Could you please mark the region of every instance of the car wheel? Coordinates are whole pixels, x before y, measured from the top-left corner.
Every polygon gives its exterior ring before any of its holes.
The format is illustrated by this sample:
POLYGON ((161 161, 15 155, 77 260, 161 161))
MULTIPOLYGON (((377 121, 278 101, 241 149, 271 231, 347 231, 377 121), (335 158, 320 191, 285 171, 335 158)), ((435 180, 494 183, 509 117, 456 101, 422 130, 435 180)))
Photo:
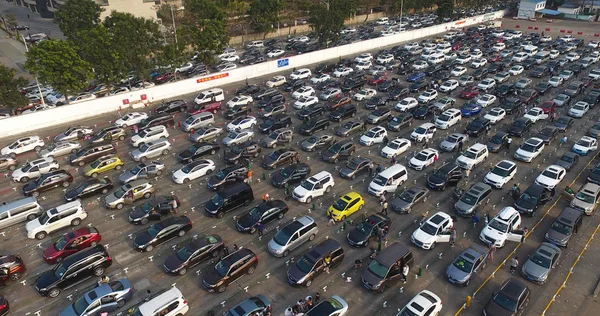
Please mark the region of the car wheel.
POLYGON ((34 197, 37 197, 41 194, 37 191, 35 191, 30 194, 34 197))
POLYGON ((339 158, 335 158, 333 162, 336 163, 338 163, 339 160, 337 159, 339 158))
POLYGON ((309 241, 311 241, 315 239, 315 234, 313 234, 309 237, 309 241))
POLYGON ((433 242, 430 248, 430 250, 433 250, 435 248, 436 244, 436 242, 433 242))
POLYGON ((125 300, 118 300, 117 303, 117 307, 120 308, 124 306, 125 304, 125 300))
POLYGON ((186 233, 186 231, 185 230, 181 230, 178 232, 178 236, 181 237, 183 237, 186 233))
POLYGON ((118 137, 119 141, 122 141, 126 138, 124 137, 126 136, 122 135, 118 137))
POLYGON ((11 158, 16 158, 16 154, 15 153, 11 153, 9 154, 11 158))
POLYGON ((29 178, 25 176, 26 177, 21 178, 20 182, 23 183, 25 183, 29 181, 29 178))
POLYGON ((219 293, 223 293, 226 289, 226 286, 220 286, 217 288, 217 292, 219 293))
POLYGON ((156 176, 158 176, 162 175, 163 171, 161 170, 159 170, 156 172, 156 176))
POLYGON ((101 193, 104 194, 106 194, 108 191, 109 190, 105 188, 103 189, 102 189, 101 193))
POLYGON ((140 160, 143 164, 144 163, 147 161, 147 157, 143 156, 145 157, 141 157, 140 160))
POLYGON ((20 273, 14 273, 16 274, 11 274, 10 276, 10 280, 15 281, 20 279, 21 275, 20 273))
POLYGON ((215 149, 211 150, 211 155, 213 155, 217 152, 214 150, 215 149))
POLYGON ((312 197, 310 196, 306 199, 306 203, 310 203, 312 201, 312 197))
MULTIPOLYGON (((56 168, 52 168, 51 167, 50 172, 56 171, 58 169, 56 168)), ((54 157, 52 156, 47 157, 50 158, 54 159, 54 157)))
POLYGON ((39 152, 42 148, 43 147, 37 146, 33 149, 37 152, 39 152))
POLYGON ((283 257, 287 257, 289 253, 288 249, 287 251, 286 249, 283 253, 283 257))
POLYGON ((346 216, 345 215, 343 216, 342 217, 340 221, 342 221, 346 220, 346 216))
POLYGON ((61 292, 60 289, 56 288, 51 289, 48 293, 48 296, 52 298, 56 298, 60 293, 61 292))
POLYGON ((147 191, 144 195, 144 198, 149 199, 152 195, 152 193, 148 192, 147 191))
POLYGON ((179 275, 180 275, 182 276, 186 274, 187 270, 186 268, 181 268, 183 269, 179 270, 179 275))
POLYGON ((149 245, 145 248, 145 252, 149 252, 153 250, 153 245, 149 245))
POLYGON ((306 281, 305 285, 306 287, 310 287, 311 284, 312 286, 312 280, 310 279, 306 281))
POLYGON ((121 210, 124 206, 124 204, 123 203, 119 203, 116 205, 116 209, 121 210))
POLYGON ((92 248, 96 246, 97 244, 97 242, 95 241, 90 244, 90 248, 92 248))
POLYGON ((74 226, 78 226, 81 222, 81 220, 77 218, 76 218, 72 220, 71 225, 74 226))
POLYGON ((191 180, 189 178, 185 178, 183 181, 184 184, 186 184, 191 180))
POLYGON ((169 154, 169 150, 166 149, 162 151, 162 155, 168 155, 169 154))
POLYGON ((16 170, 16 165, 11 165, 7 168, 12 171, 16 170))
POLYGON ((95 173, 95 172, 91 174, 92 179, 93 178, 97 178, 98 174, 99 173, 95 173))
POLYGON ((219 212, 216 214, 217 218, 221 219, 219 218, 223 218, 224 214, 223 212, 219 212))
POLYGON ((31 214, 27 216, 27 218, 29 221, 34 220, 37 216, 35 214, 31 214))
POLYGON ((78 164, 81 168, 82 167, 86 165, 85 164, 83 161, 79 161, 78 164))
POLYGON ((38 232, 35 236, 36 239, 40 240, 44 239, 47 235, 47 233, 43 231, 42 232, 38 232))
POLYGON ((248 206, 249 205, 251 201, 250 200, 246 200, 245 202, 244 200, 244 206, 248 206))

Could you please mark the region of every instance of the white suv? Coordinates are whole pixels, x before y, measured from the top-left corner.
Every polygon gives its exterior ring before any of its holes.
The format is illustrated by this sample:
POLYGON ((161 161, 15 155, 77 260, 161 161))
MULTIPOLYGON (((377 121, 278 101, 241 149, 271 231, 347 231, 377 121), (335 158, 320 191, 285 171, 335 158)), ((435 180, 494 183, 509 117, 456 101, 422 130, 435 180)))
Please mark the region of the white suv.
POLYGON ((453 227, 453 220, 450 215, 443 212, 438 212, 431 217, 412 233, 411 241, 417 246, 423 249, 433 249, 438 242, 449 242, 451 230, 453 227))
POLYGON ((13 181, 18 182, 24 183, 28 182, 31 178, 36 178, 46 173, 59 169, 59 163, 52 158, 41 158, 26 163, 26 164, 19 169, 13 171, 12 176, 13 181))
POLYGON ((13 158, 17 156, 16 155, 25 153, 26 152, 34 150, 37 151, 41 150, 45 145, 44 141, 38 136, 32 136, 28 137, 24 137, 17 140, 5 147, 0 150, 0 155, 7 155, 13 158))
POLYGON ((461 119, 462 118, 460 110, 453 108, 451 108, 446 110, 436 119, 435 123, 435 127, 441 129, 447 129, 452 126, 458 123, 461 119))
POLYGON ((484 162, 488 158, 489 154, 488 150, 486 146, 480 143, 476 143, 470 147, 460 156, 456 159, 456 163, 460 168, 471 170, 478 165, 484 162))
POLYGON ((493 167, 486 175, 484 179, 484 182, 498 189, 502 188, 502 186, 509 182, 515 175, 517 171, 517 167, 515 163, 511 161, 507 160, 502 160, 493 167))
POLYGON ((531 162, 535 158, 540 155, 545 147, 544 141, 539 138, 533 137, 526 140, 517 150, 514 155, 515 159, 526 162, 531 162))
POLYGON ((521 217, 518 211, 512 207, 509 206, 504 208, 484 227, 479 236, 480 240, 488 244, 493 244, 498 248, 503 247, 506 241, 510 241, 521 242, 523 238, 522 232, 517 231, 521 222, 521 217))
POLYGON ((47 211, 39 217, 31 221, 26 224, 27 237, 31 239, 36 239, 40 240, 45 238, 47 234, 70 225, 74 226, 78 226, 82 220, 86 218, 87 214, 85 210, 82 206, 80 200, 76 200, 62 205, 60 205, 47 211))
POLYGON ((335 184, 332 175, 326 171, 322 171, 311 177, 302 181, 302 183, 294 189, 293 194, 293 198, 301 202, 306 203, 310 203, 314 197, 322 196, 326 193, 330 192, 335 184))
POLYGON ((139 131, 137 135, 132 136, 131 140, 131 144, 135 147, 139 147, 140 145, 161 139, 161 138, 166 139, 170 136, 166 127, 162 125, 158 125, 152 127, 146 128, 139 131))
POLYGON ((153 316, 157 315, 166 316, 184 315, 188 312, 189 308, 186 300, 179 289, 174 286, 172 288, 159 294, 148 301, 138 306, 134 311, 134 315, 145 316, 153 316))

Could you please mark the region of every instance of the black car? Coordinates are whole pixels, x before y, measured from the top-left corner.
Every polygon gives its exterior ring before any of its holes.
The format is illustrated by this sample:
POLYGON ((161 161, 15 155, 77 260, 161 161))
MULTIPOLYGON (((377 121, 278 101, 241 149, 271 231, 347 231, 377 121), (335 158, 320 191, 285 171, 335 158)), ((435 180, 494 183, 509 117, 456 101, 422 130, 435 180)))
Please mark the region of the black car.
POLYGON ((332 72, 335 68, 335 64, 326 64, 320 63, 322 64, 317 64, 314 70, 314 72, 315 74, 328 73, 332 72))
POLYGON ((386 80, 377 86, 377 90, 380 92, 389 92, 397 87, 397 82, 393 80, 386 80))
POLYGON ((501 63, 495 62, 497 63, 492 63, 488 68, 489 73, 495 73, 502 72, 504 69, 504 65, 501 63))
POLYGON ((409 113, 402 113, 397 116, 390 118, 387 123, 387 128, 392 131, 398 131, 404 127, 410 127, 412 124, 413 119, 413 115, 409 113))
POLYGON ((264 134, 267 134, 277 129, 282 128, 287 128, 292 125, 291 117, 289 115, 281 114, 277 114, 268 118, 268 119, 258 126, 259 131, 264 134))
POLYGON ((183 100, 173 100, 162 104, 155 108, 155 113, 160 114, 169 113, 183 112, 187 110, 187 103, 183 100))
POLYGON ((245 85, 240 88, 236 91, 236 95, 253 95, 257 93, 261 92, 262 88, 260 86, 252 84, 253 85, 245 85))
POLYGON ((369 171, 369 167, 373 165, 373 161, 371 159, 364 157, 354 157, 348 161, 345 166, 340 168, 339 173, 342 178, 351 179, 355 179, 358 175, 366 173, 369 171))
POLYGON ((436 107, 432 105, 421 105, 414 109, 414 110, 412 114, 415 119, 419 119, 424 120, 432 116, 433 116, 436 107))
POLYGON ((407 87, 397 86, 398 87, 394 87, 388 94, 388 97, 393 101, 398 101, 408 96, 411 90, 407 87))
POLYGON ((319 116, 321 116, 324 112, 326 108, 325 104, 320 103, 316 103, 304 108, 298 112, 297 111, 297 116, 301 119, 311 118, 319 116))
POLYGON ((173 254, 167 257, 163 266, 166 273, 174 275, 184 275, 190 269, 205 261, 218 257, 223 249, 224 245, 222 238, 218 235, 215 234, 193 239, 183 245, 173 254))
POLYGON ((261 223, 264 225, 275 220, 281 220, 287 212, 289 208, 285 202, 281 200, 268 200, 270 201, 265 201, 254 207, 249 211, 238 218, 236 222, 236 227, 239 232, 253 234, 256 232, 258 224, 261 223))
POLYGON ((496 88, 495 93, 494 93, 497 97, 502 98, 507 97, 505 96, 509 95, 513 94, 514 87, 513 84, 505 83, 496 88))
POLYGON ((287 82, 284 84, 283 85, 283 90, 287 92, 290 92, 296 90, 301 87, 305 85, 305 83, 303 79, 295 79, 297 80, 292 80, 287 82))
POLYGON ((389 217, 385 215, 377 213, 370 216, 363 221, 359 223, 356 227, 347 234, 347 238, 348 242, 351 246, 358 247, 366 247, 371 239, 377 237, 378 229, 390 225, 391 221, 389 217))
POLYGON ((209 178, 207 182, 208 188, 212 190, 216 190, 220 187, 228 184, 234 182, 244 181, 247 179, 248 171, 248 167, 249 162, 247 160, 243 160, 235 164, 224 168, 220 170, 214 175, 209 178))
POLYGON ((35 197, 39 196, 41 192, 49 191, 50 190, 61 186, 65 188, 69 186, 73 181, 73 177, 68 171, 64 170, 57 170, 44 174, 37 178, 29 182, 23 186, 22 191, 25 196, 31 196, 35 197))
POLYGON ((597 91, 592 91, 586 95, 580 100, 586 102, 590 105, 590 108, 592 108, 596 105, 600 104, 600 91, 595 90, 597 91))
POLYGON ((425 80, 421 80, 413 83, 410 85, 409 90, 410 92, 415 93, 421 92, 429 88, 429 84, 430 83, 425 80))
POLYGON ((523 106, 523 102, 524 101, 519 98, 511 97, 505 99, 501 102, 500 107, 505 110, 507 114, 512 114, 518 110, 519 108, 523 106))
POLYGON ((500 288, 493 293, 492 297, 485 307, 484 306, 483 314, 492 316, 499 315, 521 315, 524 311, 530 301, 531 292, 527 285, 516 279, 511 278, 504 281, 500 288))
POLYGON ((58 296, 62 290, 94 277, 99 277, 103 275, 106 269, 112 265, 112 260, 104 246, 100 245, 96 245, 95 247, 91 247, 69 256, 51 270, 41 273, 37 278, 35 282, 35 288, 41 296, 54 298, 58 296))
POLYGON ((224 153, 224 159, 227 164, 237 164, 240 160, 250 158, 257 158, 260 154, 262 149, 257 142, 253 141, 246 141, 246 142, 236 145, 229 150, 224 153))
POLYGON ((258 264, 258 256, 248 248, 244 247, 236 251, 221 259, 216 265, 203 275, 202 284, 209 292, 215 292, 222 293, 226 290, 227 286, 246 274, 250 275, 254 273, 258 264))
POLYGON ((498 152, 505 147, 508 142, 509 134, 504 132, 498 132, 488 141, 487 146, 489 152, 496 153, 498 152))
POLYGON ((533 126, 533 122, 528 118, 524 117, 521 117, 517 119, 509 126, 508 131, 508 133, 513 136, 520 137, 522 137, 525 133, 529 132, 532 126, 533 126))
POLYGON ((102 178, 93 178, 82 183, 73 189, 66 192, 65 195, 65 200, 69 202, 72 201, 89 197, 100 194, 107 194, 113 187, 113 182, 107 177, 102 178))
POLYGON ((150 226, 147 230, 140 233, 134 238, 134 246, 136 250, 143 252, 153 251, 154 247, 167 242, 177 237, 183 237, 192 227, 192 221, 186 216, 182 215, 180 216, 169 217, 161 221, 150 226))
POLYGON ((277 188, 282 188, 288 185, 300 182, 306 178, 311 174, 311 169, 309 165, 305 163, 299 163, 287 166, 275 173, 271 177, 271 183, 277 188))
POLYGON ((166 114, 163 114, 155 116, 151 116, 143 120, 139 123, 137 124, 138 130, 141 130, 149 127, 161 125, 168 126, 174 126, 175 122, 173 116, 166 114))
POLYGON ((556 119, 553 123, 554 126, 558 128, 560 132, 566 132, 567 129, 573 125, 574 121, 575 120, 571 117, 567 116, 560 116, 560 117, 556 119))
POLYGON ((357 113, 357 108, 355 105, 351 104, 347 104, 340 107, 333 111, 329 114, 329 120, 337 122, 339 122, 347 118, 354 117, 357 113))
POLYGON ((364 78, 349 78, 345 80, 344 79, 343 85, 342 83, 341 89, 343 92, 347 92, 353 90, 359 89, 363 87, 364 86, 366 82, 364 78))
POLYGON ((485 134, 490 131, 491 125, 491 124, 489 120, 483 117, 479 117, 473 120, 467 125, 465 130, 467 135, 476 137, 480 135, 485 134))
POLYGON ((261 164, 263 168, 268 169, 274 169, 282 165, 287 164, 294 163, 299 155, 299 154, 296 150, 285 148, 275 150, 268 155, 264 157, 261 164))
POLYGON ((547 146, 556 136, 557 136, 559 131, 557 127, 550 125, 548 125, 538 132, 535 137, 542 139, 547 146))
POLYGON ((544 66, 540 66, 535 68, 530 72, 530 76, 536 78, 541 78, 549 74, 549 68, 544 66))
POLYGON ((285 104, 285 96, 282 94, 277 94, 270 96, 266 97, 258 102, 257 106, 259 110, 264 108, 285 104))
POLYGON ((371 110, 376 109, 380 107, 384 107, 387 106, 388 102, 390 101, 388 97, 386 96, 374 96, 366 101, 365 106, 366 109, 371 110))
POLYGON ((226 119, 231 120, 241 116, 245 116, 249 113, 251 112, 251 106, 248 104, 240 104, 242 105, 237 105, 233 107, 226 110, 223 114, 223 115, 226 119))
POLYGON ((276 88, 271 88, 264 91, 259 92, 254 94, 253 97, 254 100, 262 100, 269 99, 277 95, 281 95, 281 91, 280 93, 276 88))
POLYGON ((545 187, 535 183, 533 183, 526 189, 514 203, 514 208, 521 213, 526 215, 533 216, 535 215, 535 212, 547 202, 551 200, 551 194, 550 190, 545 187))
MULTIPOLYGON (((310 287, 313 281, 316 277, 324 272, 329 273, 330 269, 340 266, 344 258, 344 251, 340 243, 334 239, 326 239, 313 247, 309 248, 297 261, 293 266, 288 269, 287 276, 288 283, 293 286, 301 286, 310 287)), ((325 300, 304 315, 340 315, 337 311, 338 306, 333 306, 332 302, 337 302, 334 300, 325 300)))
POLYGON ((313 118, 306 122, 305 122, 299 126, 299 133, 305 135, 312 135, 316 132, 322 130, 324 130, 328 128, 330 123, 329 123, 328 119, 324 118, 313 118))
POLYGON ((129 221, 133 224, 140 224, 144 225, 148 223, 149 220, 159 220, 168 215, 175 209, 179 207, 180 203, 179 199, 175 196, 161 196, 150 199, 143 204, 139 206, 134 207, 132 211, 129 216, 129 221))
POLYGON ((190 163, 194 161, 199 158, 203 157, 207 155, 213 155, 220 149, 220 145, 215 142, 202 142, 191 146, 187 149, 179 154, 177 158, 178 161, 184 164, 190 163))
POLYGON ((534 89, 536 90, 539 95, 544 95, 545 93, 550 91, 552 87, 548 82, 541 82, 537 84, 534 89))

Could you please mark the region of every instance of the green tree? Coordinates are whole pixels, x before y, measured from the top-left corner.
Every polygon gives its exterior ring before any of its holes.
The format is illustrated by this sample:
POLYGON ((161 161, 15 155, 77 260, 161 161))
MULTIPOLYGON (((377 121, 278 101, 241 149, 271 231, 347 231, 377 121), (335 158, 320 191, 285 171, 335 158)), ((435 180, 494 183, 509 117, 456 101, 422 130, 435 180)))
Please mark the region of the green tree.
POLYGON ((14 69, 7 67, 3 65, 0 65, 0 105, 6 106, 11 108, 15 108, 25 106, 28 102, 27 98, 22 94, 20 92, 20 88, 26 86, 28 82, 24 78, 20 77, 15 77, 16 72, 14 69))
POLYGON ((210 64, 214 63, 214 52, 220 52, 228 43, 228 39, 225 10, 224 8, 225 4, 212 0, 185 0, 184 5, 186 18, 178 34, 181 34, 181 41, 189 45, 199 52, 199 59, 206 64, 210 64))
POLYGON ((100 23, 100 14, 105 10, 92 0, 67 0, 55 14, 55 20, 58 24, 61 30, 67 38, 73 41, 77 41, 77 34, 82 31, 91 29, 100 23))
POLYGON ((282 4, 281 0, 255 0, 250 6, 248 11, 250 26, 256 31, 264 34, 262 38, 265 38, 267 34, 273 31, 275 27, 280 21, 279 13, 282 8, 282 4))
POLYGON ((125 73, 131 70, 119 61, 121 58, 119 49, 113 44, 113 36, 108 28, 101 24, 91 29, 81 31, 79 34, 79 41, 78 50, 81 56, 85 61, 89 62, 93 70, 95 79, 107 85, 111 85, 125 73))
MULTIPOLYGON (((79 92, 88 85, 88 80, 92 78, 90 64, 81 58, 74 44, 70 41, 56 40, 48 40, 40 42, 29 50, 26 54, 27 59, 24 66, 29 72, 38 77, 39 80, 50 85, 66 96, 79 92)), ((69 102, 67 97, 67 103, 69 102)))
POLYGON ((453 18, 454 14, 454 1, 452 0, 437 0, 437 11, 436 11, 438 19, 441 20, 445 18, 453 18))
POLYGON ((320 44, 328 46, 329 43, 338 39, 339 33, 343 28, 345 19, 350 17, 355 12, 353 2, 344 0, 328 0, 328 2, 319 3, 312 6, 310 13, 309 22, 311 23, 311 27, 315 32, 320 44))

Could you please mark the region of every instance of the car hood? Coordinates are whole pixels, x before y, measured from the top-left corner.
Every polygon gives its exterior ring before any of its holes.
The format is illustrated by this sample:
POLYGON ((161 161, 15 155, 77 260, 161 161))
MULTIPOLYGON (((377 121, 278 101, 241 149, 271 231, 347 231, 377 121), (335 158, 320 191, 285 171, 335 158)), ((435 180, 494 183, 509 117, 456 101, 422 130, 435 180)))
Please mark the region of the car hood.
POLYGON ((51 244, 44 250, 43 255, 44 258, 51 258, 59 254, 59 251, 57 251, 53 244, 51 244))
POLYGON ((565 243, 570 237, 570 235, 564 234, 557 231, 553 229, 549 229, 547 233, 546 232, 546 237, 547 239, 555 241, 559 243, 565 243))
POLYGON ((26 231, 29 232, 33 231, 42 226, 38 218, 35 219, 30 221, 26 223, 26 231))
POLYGON ((184 151, 179 154, 179 158, 183 159, 187 159, 191 157, 192 157, 193 153, 187 150, 184 151))
POLYGON ((149 213, 147 213, 142 210, 142 206, 140 206, 135 208, 130 212, 129 216, 132 220, 139 219, 143 218, 148 216, 149 213))
POLYGON ((143 232, 141 233, 135 237, 134 242, 135 245, 137 246, 141 246, 146 245, 152 241, 153 239, 152 235, 151 237, 147 232, 143 232))
POLYGON ((68 306, 57 316, 79 316, 75 311, 73 305, 74 304, 72 304, 68 306))
POLYGON ((548 273, 548 269, 541 266, 529 260, 527 260, 524 264, 522 268, 522 270, 525 274, 534 278, 545 279, 548 273))
POLYGON ((222 279, 223 278, 214 271, 210 271, 203 276, 203 282, 207 284, 207 285, 216 286, 222 279))
POLYGON ((358 243, 366 241, 370 236, 370 234, 368 233, 364 233, 356 229, 349 231, 347 238, 353 242, 356 243, 358 243))
POLYGON ((119 181, 124 182, 122 183, 127 183, 127 182, 135 180, 137 177, 137 176, 128 171, 125 172, 119 175, 119 181))
POLYGON ((377 276, 372 273, 367 269, 365 269, 361 275, 362 280, 372 285, 377 285, 383 280, 378 276, 377 276))
POLYGON ((115 193, 111 193, 111 194, 106 196, 105 199, 105 203, 110 204, 114 203, 122 199, 118 199, 114 194, 115 193))
POLYGON ((471 274, 472 273, 467 273, 461 270, 456 267, 452 263, 447 267, 446 272, 447 276, 451 277, 451 278, 460 282, 464 282, 468 279, 471 274))
POLYGON ((391 206, 394 211, 400 211, 404 210, 409 207, 411 203, 405 201, 399 198, 396 198, 391 201, 391 206))
POLYGON ((348 168, 349 167, 344 166, 342 167, 341 167, 339 172, 340 172, 341 175, 347 176, 351 174, 356 171, 356 170, 348 168))
POLYGON ((564 168, 567 170, 569 170, 573 165, 572 163, 562 160, 558 160, 555 164, 564 168))
POLYGON ((299 269, 296 265, 294 265, 287 271, 287 275, 292 279, 298 281, 305 277, 307 274, 299 269))
POLYGON ((459 214, 470 214, 473 212, 474 206, 463 202, 463 201, 460 200, 456 202, 454 206, 459 214))
POLYGON ((184 262, 178 257, 176 253, 171 255, 165 260, 164 266, 167 269, 170 271, 174 271, 180 267, 184 262))
POLYGON ((275 173, 272 177, 271 176, 272 182, 275 186, 279 186, 283 185, 289 181, 289 178, 287 178, 283 176, 279 173, 275 173))
POLYGON ((491 143, 493 142, 489 142, 485 145, 489 148, 487 149, 499 149, 501 146, 501 144, 491 143))
POLYGON ((412 237, 413 239, 421 242, 426 244, 433 240, 435 237, 435 236, 430 235, 419 229, 418 229, 413 232, 412 237))
POLYGON ((217 186, 223 183, 224 180, 222 180, 216 177, 217 176, 212 176, 208 179, 207 184, 207 185, 211 187, 213 186, 217 186))
POLYGON ((457 143, 453 143, 445 140, 441 142, 440 146, 443 148, 452 149, 456 147, 457 145, 457 143))
POLYGON ((505 309, 499 305, 497 304, 492 300, 490 300, 484 309, 484 313, 486 313, 486 315, 501 316, 511 316, 514 314, 513 313, 505 309))
POLYGON ((262 164, 268 166, 274 165, 273 164, 277 161, 268 156, 266 156, 263 160, 262 164))
POLYGON ((244 215, 238 219, 237 224, 242 227, 245 228, 249 228, 253 226, 258 222, 248 215, 250 214, 246 214, 244 215))
POLYGON ((29 173, 27 173, 23 172, 19 167, 18 169, 14 170, 11 175, 14 178, 20 178, 24 176, 29 173))
POLYGON ((47 289, 52 285, 58 280, 55 275, 53 270, 49 270, 44 272, 37 277, 35 284, 36 288, 41 289, 47 288, 45 289, 47 289))

